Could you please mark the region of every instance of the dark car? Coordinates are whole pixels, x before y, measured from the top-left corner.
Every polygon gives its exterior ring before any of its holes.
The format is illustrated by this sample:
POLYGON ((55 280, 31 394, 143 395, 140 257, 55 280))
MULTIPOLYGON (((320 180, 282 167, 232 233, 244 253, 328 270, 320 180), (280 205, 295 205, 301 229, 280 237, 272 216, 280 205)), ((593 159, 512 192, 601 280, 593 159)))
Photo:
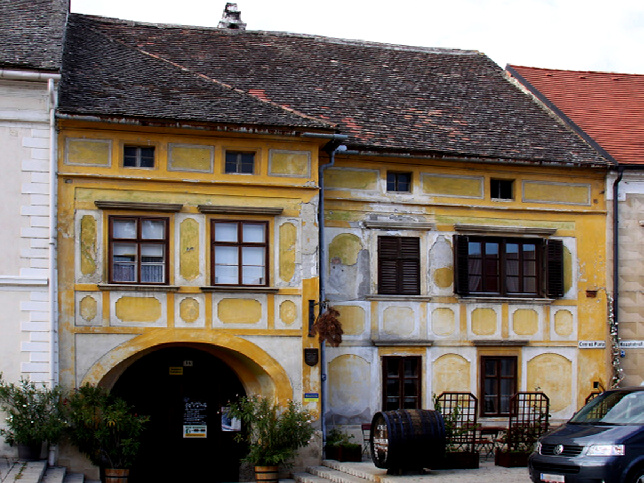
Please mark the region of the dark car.
POLYGON ((529 459, 529 471, 532 482, 567 483, 644 483, 644 387, 633 387, 607 391, 596 397, 585 406, 568 422, 540 439, 534 452, 529 459))

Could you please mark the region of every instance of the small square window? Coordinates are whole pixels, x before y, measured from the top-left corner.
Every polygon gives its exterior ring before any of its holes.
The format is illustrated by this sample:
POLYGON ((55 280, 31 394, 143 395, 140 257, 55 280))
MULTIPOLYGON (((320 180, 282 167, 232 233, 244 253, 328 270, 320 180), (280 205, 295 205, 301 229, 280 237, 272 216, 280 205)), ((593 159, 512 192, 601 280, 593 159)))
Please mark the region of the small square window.
POLYGON ((387 172, 387 192, 411 192, 411 173, 395 172, 387 172))
POLYGON ((493 199, 514 200, 514 195, 513 191, 514 180, 508 179, 491 179, 490 182, 491 194, 491 198, 493 199))
POLYGON ((154 147, 126 146, 125 145, 124 150, 123 167, 148 168, 154 168, 154 147))
POLYGON ((255 152, 250 152, 226 151, 225 160, 225 173, 232 174, 254 174, 254 168, 255 152))

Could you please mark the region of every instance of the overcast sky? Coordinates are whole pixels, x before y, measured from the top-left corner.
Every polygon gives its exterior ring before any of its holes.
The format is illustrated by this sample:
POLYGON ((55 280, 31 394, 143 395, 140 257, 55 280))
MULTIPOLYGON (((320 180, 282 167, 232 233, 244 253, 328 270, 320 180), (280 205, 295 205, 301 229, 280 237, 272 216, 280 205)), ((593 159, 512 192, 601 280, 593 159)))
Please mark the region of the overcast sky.
MULTIPOLYGON (((482 51, 502 67, 510 64, 572 70, 589 70, 644 74, 644 0, 351 0, 237 0, 238 6, 248 30, 284 31, 416 46, 453 48, 482 51)), ((71 0, 71 11, 76 12, 157 23, 167 23, 216 27, 225 6, 226 0, 71 0)))

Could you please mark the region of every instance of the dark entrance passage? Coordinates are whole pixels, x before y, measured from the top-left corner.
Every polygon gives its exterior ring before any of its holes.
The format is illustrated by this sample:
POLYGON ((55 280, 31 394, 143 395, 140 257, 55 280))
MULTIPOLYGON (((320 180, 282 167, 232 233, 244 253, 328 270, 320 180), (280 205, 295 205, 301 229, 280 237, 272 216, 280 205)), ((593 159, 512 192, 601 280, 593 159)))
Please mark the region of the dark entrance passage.
POLYGON ((142 442, 140 455, 130 477, 131 483, 175 483, 185 481, 214 482, 237 481, 242 448, 232 440, 236 433, 222 430, 221 409, 230 402, 245 394, 242 385, 234 372, 224 363, 213 355, 194 348, 182 347, 169 347, 154 352, 133 363, 118 380, 112 391, 132 404, 138 413, 151 416, 150 423, 142 442))

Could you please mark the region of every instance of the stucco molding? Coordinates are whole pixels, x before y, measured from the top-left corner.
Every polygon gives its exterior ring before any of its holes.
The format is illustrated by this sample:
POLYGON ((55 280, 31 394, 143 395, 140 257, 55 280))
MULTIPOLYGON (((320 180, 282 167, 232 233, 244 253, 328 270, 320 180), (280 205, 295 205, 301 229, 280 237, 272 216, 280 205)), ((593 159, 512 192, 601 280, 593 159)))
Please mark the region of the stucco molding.
POLYGON ((109 209, 132 210, 146 211, 167 212, 179 212, 184 205, 180 203, 168 203, 146 202, 115 201, 113 200, 97 200, 93 203, 100 209, 109 209))
POLYGON ((470 233, 487 235, 492 234, 539 236, 549 236, 553 235, 557 232, 557 228, 541 227, 504 226, 485 225, 463 224, 455 224, 454 227, 455 231, 462 233, 470 233))
POLYGON ((416 347, 432 347, 434 343, 434 340, 412 339, 372 339, 372 343, 377 347, 394 346, 399 347, 403 346, 416 347))
POLYGON ((39 286, 43 287, 48 286, 48 279, 46 278, 29 277, 19 276, 0 276, 0 286, 15 286, 28 287, 39 286))
POLYGON ((276 287, 262 287, 240 286, 205 286, 199 288, 204 292, 217 292, 248 293, 278 293, 280 288, 276 287))
POLYGON ((383 220, 365 220, 363 224, 365 228, 372 229, 399 230, 429 231, 437 229, 435 223, 400 220, 393 221, 383 220))
POLYGON ((556 299, 545 298, 523 297, 497 297, 475 296, 459 296, 459 302, 470 304, 512 304, 535 305, 551 305, 556 299))
POLYGON ((179 290, 179 286, 169 285, 153 285, 131 284, 98 284, 97 286, 99 290, 108 291, 121 291, 126 292, 130 291, 141 292, 175 292, 179 290))
POLYGON ((477 347, 520 347, 527 346, 530 340, 518 339, 509 340, 505 339, 498 340, 496 339, 489 339, 487 340, 473 340, 473 345, 477 347))
POLYGON ((276 216, 282 214, 284 208, 278 207, 260 207, 238 206, 212 205, 198 205, 197 207, 200 212, 206 214, 229 214, 252 215, 261 215, 276 216))
POLYGON ((424 302, 431 302, 432 298, 426 295, 406 295, 374 294, 370 294, 365 296, 365 300, 382 301, 392 301, 399 302, 403 301, 424 302))

